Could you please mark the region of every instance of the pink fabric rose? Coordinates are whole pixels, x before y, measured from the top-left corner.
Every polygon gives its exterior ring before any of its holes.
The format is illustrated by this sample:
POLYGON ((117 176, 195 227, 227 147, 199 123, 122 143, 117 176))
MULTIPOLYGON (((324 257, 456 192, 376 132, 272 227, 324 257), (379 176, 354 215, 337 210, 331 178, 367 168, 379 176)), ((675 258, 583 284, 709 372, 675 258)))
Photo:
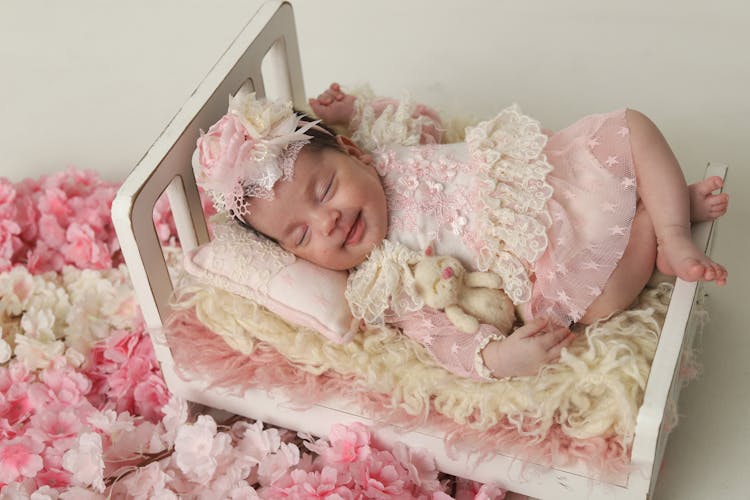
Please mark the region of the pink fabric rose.
POLYGON ((202 173, 210 182, 212 187, 223 180, 233 181, 232 173, 236 172, 238 168, 251 154, 253 146, 253 142, 248 142, 249 138, 247 131, 239 118, 233 114, 226 114, 218 122, 211 126, 206 134, 201 135, 197 142, 200 162, 203 168, 202 173))

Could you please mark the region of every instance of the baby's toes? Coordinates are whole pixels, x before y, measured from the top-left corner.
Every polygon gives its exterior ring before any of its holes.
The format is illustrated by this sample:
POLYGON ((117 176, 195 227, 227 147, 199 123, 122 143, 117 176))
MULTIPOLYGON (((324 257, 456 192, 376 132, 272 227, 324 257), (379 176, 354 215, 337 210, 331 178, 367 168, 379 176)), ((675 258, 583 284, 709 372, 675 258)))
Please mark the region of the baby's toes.
POLYGON ((708 192, 712 192, 722 187, 723 185, 723 179, 719 176, 713 176, 706 179, 706 187, 708 192))

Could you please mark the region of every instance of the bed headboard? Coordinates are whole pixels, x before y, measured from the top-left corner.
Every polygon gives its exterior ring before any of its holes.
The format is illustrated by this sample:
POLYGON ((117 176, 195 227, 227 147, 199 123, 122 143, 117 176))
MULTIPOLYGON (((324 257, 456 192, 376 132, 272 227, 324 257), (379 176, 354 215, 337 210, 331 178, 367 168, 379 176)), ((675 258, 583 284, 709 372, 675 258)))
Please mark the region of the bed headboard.
MULTIPOLYGON (((263 5, 248 22, 200 83, 138 163, 119 189, 112 205, 112 219, 146 324, 152 334, 159 331, 170 310, 168 303, 173 287, 153 221, 153 208, 158 199, 166 190, 183 250, 189 250, 209 240, 207 228, 191 163, 192 156, 200 130, 206 130, 227 111, 228 97, 244 85, 251 85, 259 96, 291 99, 299 109, 305 102, 299 51, 291 4, 278 0, 271 0, 263 5)), ((163 339, 153 339, 158 359, 164 364, 171 356, 163 339)))

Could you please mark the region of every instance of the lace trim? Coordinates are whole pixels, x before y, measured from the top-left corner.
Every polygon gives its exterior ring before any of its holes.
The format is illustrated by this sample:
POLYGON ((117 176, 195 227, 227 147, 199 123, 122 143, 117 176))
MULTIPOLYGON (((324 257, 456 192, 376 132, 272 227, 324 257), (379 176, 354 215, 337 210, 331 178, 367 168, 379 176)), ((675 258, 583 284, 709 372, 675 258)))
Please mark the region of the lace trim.
POLYGON ((504 340, 506 336, 493 334, 486 337, 477 345, 474 360, 474 367, 477 375, 486 380, 498 380, 493 375, 490 369, 486 365, 482 356, 482 351, 491 341, 500 340, 504 340))
POLYGON ((503 278, 506 292, 515 304, 526 302, 531 298, 532 285, 528 275, 528 270, 547 248, 548 241, 546 233, 552 221, 545 205, 553 193, 553 189, 546 181, 547 174, 553 168, 547 161, 543 151, 547 141, 537 121, 523 114, 518 106, 514 104, 502 111, 494 118, 467 129, 466 140, 471 156, 486 170, 485 181, 481 184, 482 200, 486 210, 486 216, 480 223, 479 229, 484 245, 480 248, 476 266, 482 271, 492 270, 503 278))
POLYGON ((419 260, 420 254, 402 245, 385 240, 374 249, 366 260, 350 273, 345 294, 353 316, 364 321, 368 324, 384 324, 385 312, 389 309, 398 316, 421 309, 424 305, 416 290, 414 275, 411 266, 419 260))
MULTIPOLYGON (((295 262, 296 258, 293 254, 284 250, 277 244, 240 226, 235 222, 223 215, 217 215, 212 220, 212 225, 214 236, 207 249, 208 259, 203 265, 206 269, 213 270, 221 269, 230 272, 232 281, 242 284, 267 295, 267 287, 270 279, 278 274, 281 270, 295 262)), ((211 272, 207 278, 217 287, 222 287, 223 280, 211 272)))
POLYGON ((353 127, 352 140, 368 151, 376 151, 380 148, 391 145, 412 146, 420 145, 424 130, 428 127, 438 130, 442 130, 442 124, 431 117, 421 113, 412 97, 407 93, 402 94, 401 101, 378 99, 369 87, 364 87, 356 91, 355 110, 354 116, 351 122, 353 127), (376 104, 386 105, 381 111, 377 108, 376 104))

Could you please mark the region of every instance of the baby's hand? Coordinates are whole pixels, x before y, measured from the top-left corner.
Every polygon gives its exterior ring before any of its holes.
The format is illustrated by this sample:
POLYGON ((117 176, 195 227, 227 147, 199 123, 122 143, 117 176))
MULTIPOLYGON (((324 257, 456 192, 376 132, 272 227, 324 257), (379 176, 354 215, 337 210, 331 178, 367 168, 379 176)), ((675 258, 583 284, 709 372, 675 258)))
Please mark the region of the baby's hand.
POLYGON ((546 329, 548 323, 546 319, 537 318, 519 328, 510 336, 504 340, 492 342, 481 352, 486 365, 497 379, 510 376, 535 375, 542 365, 557 360, 563 348, 569 346, 575 337, 568 328, 560 327, 546 329))
POLYGON ((313 111, 325 124, 333 126, 348 126, 353 117, 355 97, 342 92, 338 83, 332 83, 328 89, 327 89, 316 98, 312 98, 308 101, 313 111))

